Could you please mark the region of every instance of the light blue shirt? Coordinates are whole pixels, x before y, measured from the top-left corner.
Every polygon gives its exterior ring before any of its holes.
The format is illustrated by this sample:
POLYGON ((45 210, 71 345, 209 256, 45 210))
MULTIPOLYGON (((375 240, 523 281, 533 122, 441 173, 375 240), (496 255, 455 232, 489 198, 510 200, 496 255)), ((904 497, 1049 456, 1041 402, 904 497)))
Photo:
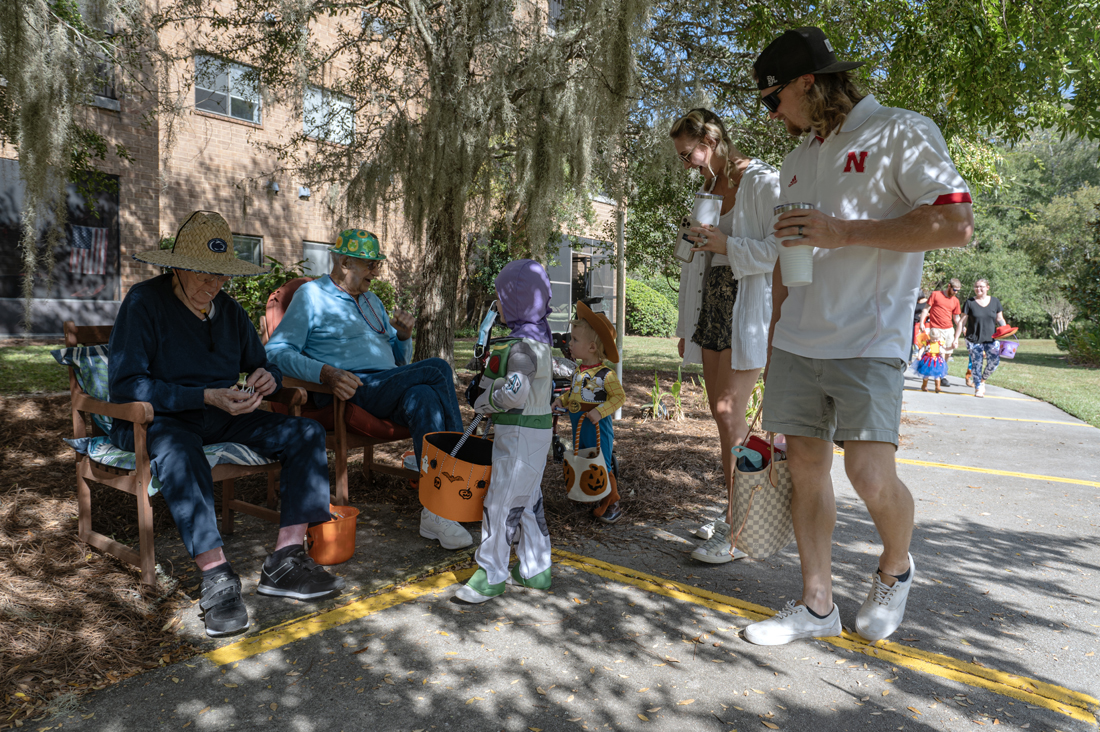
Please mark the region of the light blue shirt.
POLYGON ((351 296, 336 287, 328 274, 304 284, 296 292, 282 320, 266 345, 267 356, 286 375, 314 383, 320 383, 320 371, 325 364, 348 371, 385 371, 410 362, 412 353, 412 339, 400 340, 396 330, 389 322, 388 314, 377 296, 369 292, 359 295, 357 307, 351 296))

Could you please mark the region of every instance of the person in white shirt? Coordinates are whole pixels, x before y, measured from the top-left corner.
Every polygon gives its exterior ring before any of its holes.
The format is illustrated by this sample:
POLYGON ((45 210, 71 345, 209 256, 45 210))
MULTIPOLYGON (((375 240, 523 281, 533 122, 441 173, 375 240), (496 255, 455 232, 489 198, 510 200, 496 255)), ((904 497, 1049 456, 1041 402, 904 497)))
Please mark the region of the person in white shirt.
POLYGON ((915 570, 909 549, 914 525, 913 496, 897 476, 895 462, 904 372, 911 339, 912 304, 918 292, 925 250, 965 246, 974 231, 969 189, 952 162, 942 135, 933 121, 911 111, 884 107, 856 87, 850 72, 860 62, 839 62, 820 28, 804 27, 785 32, 762 52, 753 66, 760 96, 772 119, 781 120, 792 135, 806 137, 784 160, 780 180, 784 202, 811 202, 816 209, 787 211, 773 225, 779 239, 814 246, 812 284, 786 288, 779 263, 773 275, 773 316, 765 378, 764 428, 787 435, 788 461, 793 482, 792 513, 803 579, 802 595, 770 619, 749 626, 744 633, 748 641, 769 646, 802 638, 840 635, 841 624, 831 585, 831 545, 837 510, 830 475, 834 441, 844 448, 845 473, 868 509, 884 545, 868 596, 856 615, 854 629, 869 642, 885 638, 900 626, 915 570))
MULTIPOLYGON (((693 109, 677 121, 669 132, 684 168, 698 169, 704 178, 701 192, 723 196, 719 225, 692 228, 690 238, 697 243, 692 261, 681 266, 677 326, 678 346, 683 365, 702 364, 711 411, 718 427, 724 476, 727 486, 734 466, 730 448, 743 442, 750 430, 745 418, 746 407, 766 360, 767 330, 771 312, 771 273, 778 255, 778 242, 771 232, 772 210, 778 201, 779 185, 778 171, 762 161, 745 156, 733 145, 720 118, 708 109, 693 109)), ((714 565, 746 556, 739 550, 731 551, 729 525, 717 518, 694 532, 707 542, 692 552, 693 559, 714 565)))

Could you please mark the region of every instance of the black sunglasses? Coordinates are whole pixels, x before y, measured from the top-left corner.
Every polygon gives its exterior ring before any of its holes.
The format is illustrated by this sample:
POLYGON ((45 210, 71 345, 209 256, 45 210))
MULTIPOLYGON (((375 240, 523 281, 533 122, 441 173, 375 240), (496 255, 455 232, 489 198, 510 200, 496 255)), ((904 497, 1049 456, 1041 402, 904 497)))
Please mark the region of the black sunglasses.
POLYGON ((761 101, 768 110, 772 113, 776 113, 781 103, 778 94, 791 82, 786 82, 778 87, 772 92, 760 98, 761 101))

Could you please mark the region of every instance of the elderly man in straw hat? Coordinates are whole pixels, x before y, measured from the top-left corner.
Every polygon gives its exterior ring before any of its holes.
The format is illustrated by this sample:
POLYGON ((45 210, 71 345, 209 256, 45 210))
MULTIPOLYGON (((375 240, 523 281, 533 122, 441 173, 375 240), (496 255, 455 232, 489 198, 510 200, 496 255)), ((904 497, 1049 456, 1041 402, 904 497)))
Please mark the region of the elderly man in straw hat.
MULTIPOLYGON (((397 309, 390 318, 378 297, 369 290, 372 279, 378 276, 386 259, 376 235, 364 229, 343 230, 330 250, 334 261, 332 272, 300 287, 266 347, 270 359, 288 375, 306 381, 330 385, 336 395, 379 417, 407 427, 412 435, 416 461, 411 468, 419 465, 424 434, 441 431, 462 431, 462 422, 450 365, 442 359, 433 358, 411 363, 413 317, 397 309)), ((471 536, 460 523, 440 517, 425 508, 421 512, 420 535, 426 538, 438 540, 444 548, 456 550, 473 544, 471 536)), ((325 394, 313 397, 323 407, 320 397, 332 399, 325 394)))
MULTIPOLYGON (((273 553, 264 562, 257 593, 310 601, 338 594, 345 582, 316 565, 304 551, 303 542, 308 524, 329 520, 329 484, 324 429, 314 421, 257 410, 263 397, 280 389, 282 373, 270 363, 253 326, 241 306, 220 289, 231 277, 263 274, 266 270, 234 257, 231 231, 225 219, 217 213, 197 210, 181 225, 172 250, 153 250, 134 255, 136 260, 168 268, 169 272, 134 285, 122 303, 110 338, 109 388, 112 401, 148 401, 156 413, 146 435, 153 472, 163 484, 162 492, 188 551, 202 571, 201 600, 207 634, 214 637, 241 633, 249 627, 248 612, 241 598, 241 581, 226 559, 216 521, 211 470, 201 446, 219 442, 237 442, 281 462, 281 524, 273 553), (245 390, 233 389, 242 371, 248 373, 245 390)), ((121 449, 134 449, 133 423, 115 420, 109 437, 121 449)))

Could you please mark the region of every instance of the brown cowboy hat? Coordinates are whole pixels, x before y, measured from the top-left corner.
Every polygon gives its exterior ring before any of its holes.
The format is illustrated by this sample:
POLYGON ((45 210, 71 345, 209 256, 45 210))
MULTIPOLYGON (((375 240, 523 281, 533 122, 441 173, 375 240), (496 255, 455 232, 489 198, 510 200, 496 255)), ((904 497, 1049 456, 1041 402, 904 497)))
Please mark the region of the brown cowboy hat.
POLYGON ((595 312, 582 301, 577 301, 576 306, 577 317, 587 322, 597 334, 603 347, 607 360, 613 363, 619 363, 619 352, 617 347, 615 327, 603 312, 595 312))

